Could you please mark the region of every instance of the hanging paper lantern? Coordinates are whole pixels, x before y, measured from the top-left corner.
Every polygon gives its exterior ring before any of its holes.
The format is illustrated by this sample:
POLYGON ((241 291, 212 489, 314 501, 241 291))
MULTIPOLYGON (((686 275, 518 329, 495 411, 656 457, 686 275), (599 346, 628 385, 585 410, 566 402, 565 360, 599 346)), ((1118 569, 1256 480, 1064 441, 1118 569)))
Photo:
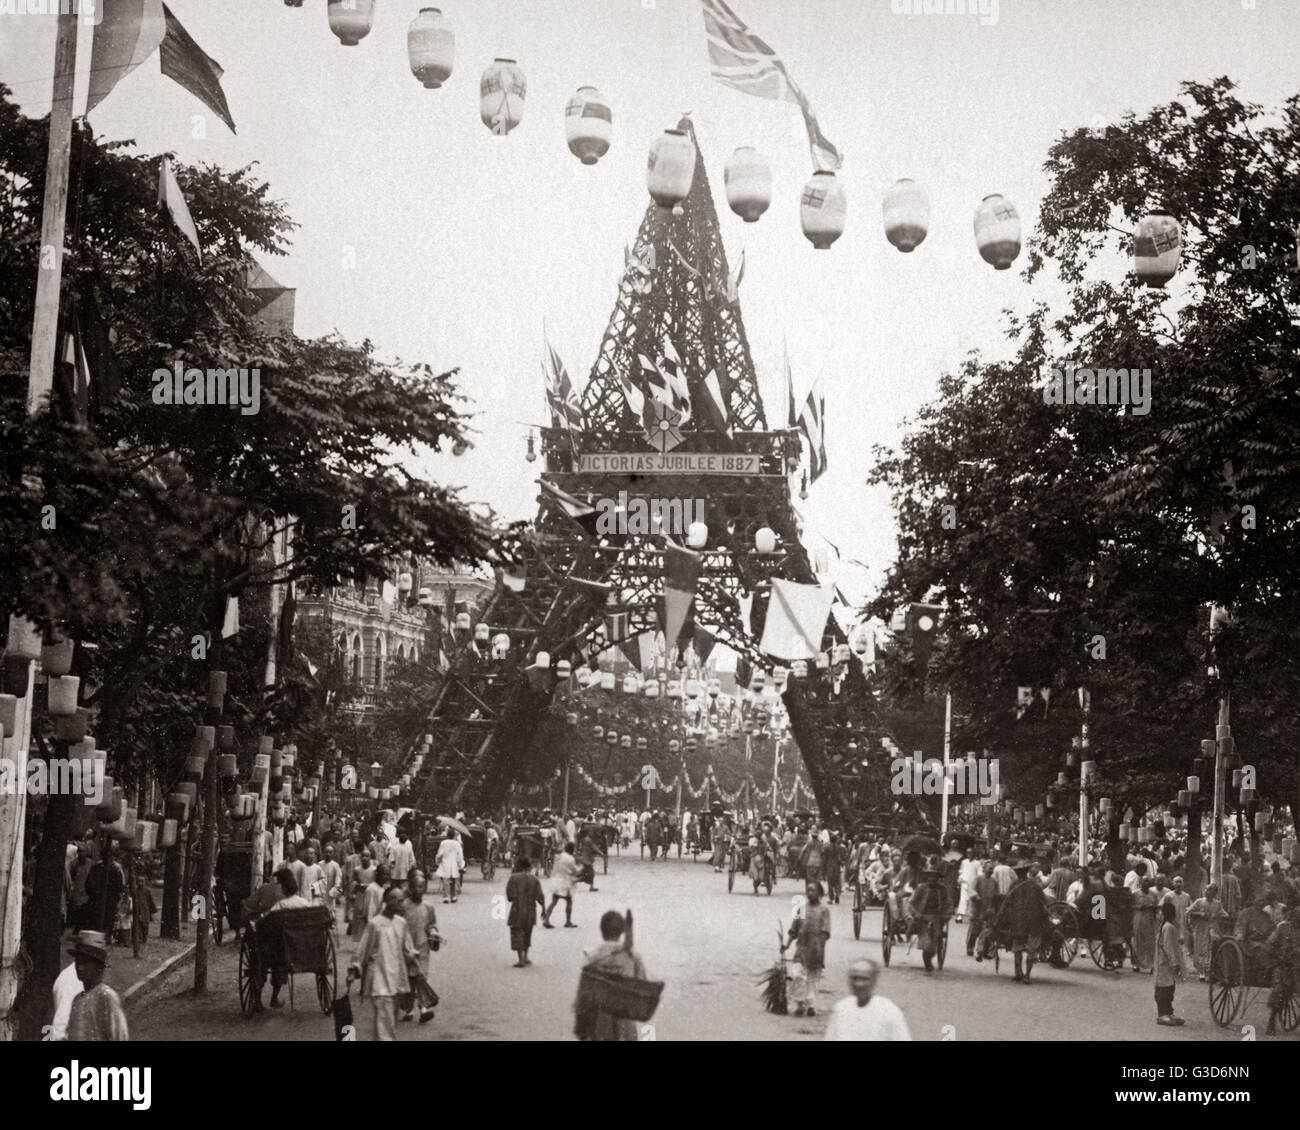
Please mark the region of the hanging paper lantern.
POLYGON ((1192 794, 1196 794, 1199 793, 1200 787, 1200 781, 1198 776, 1189 776, 1187 779, 1187 791, 1192 794))
POLYGON ((666 697, 677 699, 682 697, 682 689, 681 682, 677 680, 672 680, 667 683, 666 692, 666 697))
POLYGON ((647 180, 650 195, 662 208, 672 208, 685 200, 691 190, 696 159, 695 145, 689 135, 682 129, 669 129, 657 138, 649 153, 647 180))
POLYGON ((1107 797, 1100 797, 1098 804, 1098 811, 1104 813, 1109 812, 1110 808, 1110 799, 1107 797))
POLYGON ((1266 819, 1264 813, 1260 812, 1255 814, 1254 825, 1254 829, 1256 833, 1262 833, 1265 831, 1266 819))
POLYGON ((624 678, 622 682, 622 689, 624 693, 631 694, 635 694, 639 689, 639 681, 637 676, 633 673, 628 673, 624 678))
POLYGON ((526 95, 526 82, 523 72, 514 60, 498 58, 484 71, 480 86, 480 112, 483 123, 496 135, 505 136, 521 122, 526 95))
POLYGON ((555 673, 558 679, 563 680, 568 680, 572 673, 571 663, 566 659, 561 659, 556 665, 555 673))
POLYGON ((828 249, 842 235, 845 226, 847 203, 844 192, 833 172, 824 170, 815 173, 803 190, 801 201, 801 223, 803 232, 816 249, 828 249))
POLYGON ((796 678, 806 678, 808 673, 808 664, 806 660, 794 660, 791 664, 791 675, 796 678))
POLYGON ((837 665, 842 664, 847 662, 851 654, 850 648, 848 644, 836 644, 833 650, 832 662, 837 665))
POLYGON ((66 639, 43 645, 41 649, 40 659, 42 672, 48 676, 67 676, 70 670, 75 644, 74 640, 66 639))
POLYGON ((595 675, 588 666, 582 665, 575 670, 575 677, 579 687, 585 687, 589 685, 595 675))
POLYGON ((909 253, 926 238, 930 216, 929 202, 922 188, 913 180, 905 178, 897 181, 887 192, 883 201, 883 213, 885 234, 889 242, 902 252, 909 253))
POLYGON ((578 714, 575 712, 570 712, 566 714, 566 723, 570 726, 576 726, 578 722, 578 714))
POLYGON ((669 753, 678 753, 681 747, 680 742, 676 739, 671 739, 668 744, 669 753))
POLYGON ((724 168, 724 182, 728 203, 734 213, 748 223, 756 222, 771 204, 772 182, 770 167, 765 157, 752 147, 742 147, 735 150, 724 168))
POLYGON ((508 634, 504 633, 498 633, 492 639, 492 657, 496 660, 504 660, 507 656, 509 650, 510 640, 508 634))
POLYGON ((764 555, 770 555, 776 551, 777 538, 773 530, 766 526, 758 529, 755 534, 755 548, 758 553, 764 555))
POLYGON ((702 692, 702 687, 699 680, 691 679, 687 679, 685 685, 685 692, 688 698, 694 700, 699 698, 702 692))
POLYGON ((454 60, 455 36, 439 8, 422 8, 409 26, 407 36, 408 56, 412 72, 427 89, 438 89, 452 74, 454 60))
POLYGON ((468 612, 461 612, 456 615, 454 622, 454 629, 459 632, 468 632, 471 628, 471 619, 468 612))
POLYGON ((656 698, 660 696, 660 684, 655 680, 652 679, 647 681, 644 691, 646 698, 656 698))
POLYGON ((721 692, 721 682, 718 678, 713 678, 708 680, 706 687, 707 692, 711 699, 717 700, 721 692))
POLYGON ((645 751, 648 747, 648 740, 643 736, 636 738, 636 747, 638 751, 645 751))
POLYGON ((999 194, 992 194, 985 197, 977 209, 974 218, 974 232, 978 249, 983 259, 999 270, 1007 270, 1019 253, 1021 233, 1019 216, 1014 206, 999 194))
POLYGON ((609 745, 613 746, 618 744, 619 740, 619 736, 615 731, 611 730, 606 733, 606 740, 609 745))
POLYGON ((692 735, 685 738, 684 747, 686 753, 694 753, 698 747, 698 743, 696 737, 692 735))
POLYGON ((33 660, 41 659, 42 651, 42 634, 33 621, 21 616, 11 615, 9 618, 6 657, 33 660))
POLYGON ((356 46, 370 31, 373 24, 375 0, 328 0, 328 17, 330 29, 340 39, 342 46, 356 46))
POLYGON ((432 589, 428 587, 422 587, 418 590, 417 597, 417 603, 423 607, 432 607, 434 603, 434 599, 432 589))
POLYGON ((687 531, 687 543, 690 548, 698 550, 703 548, 707 544, 709 532, 706 523, 697 521, 690 524, 687 531))
POLYGON ((481 622, 474 627, 474 634, 475 642, 480 644, 489 642, 490 636, 490 626, 485 622, 481 622))
POLYGON ((594 725, 592 732, 594 738, 599 739, 603 738, 605 732, 603 727, 599 725, 594 725))
POLYGON ((614 691, 616 684, 616 678, 612 671, 605 671, 600 674, 600 688, 607 691, 614 691))
POLYGON ((632 749, 633 741, 631 735, 620 735, 620 747, 626 749, 632 749))
POLYGON ((566 108, 566 134, 569 150, 586 165, 594 164, 608 151, 612 138, 612 112, 608 100, 595 87, 583 86, 570 99, 566 108))
POLYGON ((1231 787, 1237 789, 1241 787, 1243 778, 1243 774, 1241 770, 1234 770, 1231 775, 1231 787))
POLYGON ((1181 251, 1181 231, 1179 223, 1169 212, 1162 209, 1154 209, 1140 220, 1134 242, 1134 255, 1135 269, 1138 279, 1148 287, 1162 288, 1176 273, 1181 251))

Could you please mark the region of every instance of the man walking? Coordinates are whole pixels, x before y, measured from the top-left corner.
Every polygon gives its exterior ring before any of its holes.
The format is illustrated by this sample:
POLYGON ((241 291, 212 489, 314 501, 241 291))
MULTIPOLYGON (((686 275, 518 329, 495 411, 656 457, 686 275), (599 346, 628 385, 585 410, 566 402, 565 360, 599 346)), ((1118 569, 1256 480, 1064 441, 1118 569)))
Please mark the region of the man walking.
POLYGON ((382 911, 368 922, 362 934, 359 948, 348 970, 348 980, 362 979, 362 994, 371 996, 373 1007, 372 1039, 379 1041, 396 1041, 396 997, 411 993, 407 964, 416 964, 418 957, 406 921, 399 913, 403 896, 399 889, 394 888, 385 892, 382 911))
MULTIPOLYGON (((647 979, 644 965, 633 949, 631 910, 624 916, 612 910, 602 915, 600 922, 602 943, 585 956, 584 969, 589 968, 607 974, 639 980, 647 979)), ((638 1022, 619 1017, 601 1009, 584 990, 581 980, 575 1006, 575 1033, 581 1041, 637 1041, 639 1037, 638 1022)))
POLYGON ((536 921, 536 905, 545 909, 545 897, 540 882, 534 874, 528 858, 521 854, 515 861, 513 871, 506 884, 506 897, 510 904, 508 923, 511 939, 511 947, 517 955, 516 968, 521 968, 531 964, 528 955, 531 945, 531 937, 536 921))
POLYGON ((105 938, 102 932, 83 931, 74 947, 69 951, 73 956, 77 976, 84 988, 72 1001, 66 1036, 72 1042, 123 1042, 129 1040, 127 1023, 118 993, 102 982, 109 957, 105 938))
POLYGON ((1007 894, 998 913, 995 929, 1009 931, 1014 955, 1015 982, 1028 984, 1042 937, 1050 925, 1044 893, 1039 878, 1029 874, 1030 866, 1025 864, 1015 870, 1018 880, 1007 894))
POLYGON ((406 886, 411 872, 415 867, 415 854, 413 845, 409 841, 408 830, 404 827, 399 827, 397 834, 397 844, 392 846, 389 862, 389 867, 393 882, 399 886, 406 886))
POLYGON ((854 962, 849 969, 849 984, 851 995, 838 1001, 833 1008, 825 1037, 826 1041, 910 1041, 911 1037, 904 1015, 893 1002, 875 992, 880 972, 880 966, 869 957, 854 962))
POLYGON ((816 998, 825 964, 825 945, 830 936, 830 909, 821 904, 823 889, 819 881, 808 880, 805 890, 805 904, 802 915, 793 921, 783 950, 795 942, 794 975, 791 992, 796 1005, 796 1016, 816 1016, 816 998))
POLYGON ((572 907, 574 886, 577 880, 577 865, 573 855, 574 846, 572 842, 567 842, 555 860, 552 869, 552 876, 553 885, 550 905, 546 908, 543 917, 543 928, 553 928, 549 918, 560 899, 564 899, 566 920, 564 924, 566 928, 573 928, 577 925, 572 921, 572 907))

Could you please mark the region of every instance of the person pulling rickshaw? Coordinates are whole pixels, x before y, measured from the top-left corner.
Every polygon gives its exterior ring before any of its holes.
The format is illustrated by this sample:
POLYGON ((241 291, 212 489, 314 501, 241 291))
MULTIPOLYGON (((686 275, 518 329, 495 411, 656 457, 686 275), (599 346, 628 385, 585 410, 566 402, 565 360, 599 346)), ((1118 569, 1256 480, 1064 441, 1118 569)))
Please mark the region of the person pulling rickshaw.
POLYGON ((748 873, 752 882, 755 896, 759 894, 760 885, 766 885, 768 893, 771 893, 775 881, 779 843, 775 836, 770 823, 765 821, 748 842, 749 850, 748 873))
POLYGON ((938 955, 946 924, 953 911, 953 903, 950 892, 944 881, 944 870, 942 861, 937 857, 932 857, 921 870, 920 880, 915 887, 911 899, 911 918, 918 944, 921 949, 926 973, 933 972, 933 962, 938 955))

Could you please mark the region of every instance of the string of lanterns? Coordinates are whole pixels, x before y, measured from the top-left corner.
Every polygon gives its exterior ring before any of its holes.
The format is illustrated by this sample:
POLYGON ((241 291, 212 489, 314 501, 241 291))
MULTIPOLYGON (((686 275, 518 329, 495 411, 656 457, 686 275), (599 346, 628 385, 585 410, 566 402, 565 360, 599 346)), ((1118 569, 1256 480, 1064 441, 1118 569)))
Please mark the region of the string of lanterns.
MULTIPOLYGON (((648 193, 662 207, 680 214, 693 182, 697 148, 686 128, 667 129, 650 147, 647 176, 648 193)), ((412 74, 426 89, 438 89, 452 76, 455 58, 455 32, 439 8, 429 7, 419 10, 407 31, 408 60, 412 74)), ((1176 273, 1181 249, 1181 229, 1177 218, 1158 206, 1141 218, 1134 239, 1135 274, 1148 287, 1162 288, 1176 273)), ((614 136, 610 101, 593 86, 581 86, 564 107, 567 148, 585 165, 593 165, 608 152, 614 136)), ((848 201, 843 187, 833 170, 816 171, 800 192, 801 231, 817 250, 829 249, 845 231, 848 201)), ((516 59, 495 58, 480 78, 480 117, 486 127, 499 137, 511 133, 522 121, 527 92, 526 78, 516 59)), ((723 177, 729 208, 747 223, 754 223, 768 210, 772 197, 772 176, 768 160, 753 147, 739 147, 726 162, 723 177)), ((1021 223, 1015 206, 998 193, 983 198, 974 214, 974 238, 980 256, 997 270, 1008 270, 1021 251, 1021 223)), ((882 202, 885 238, 902 253, 911 253, 927 237, 931 209, 927 195, 916 181, 903 177, 887 191, 882 202)), ((328 25, 343 46, 356 47, 372 30, 376 0, 328 0, 328 25)), ((304 0, 284 0, 288 7, 301 9, 304 0)))

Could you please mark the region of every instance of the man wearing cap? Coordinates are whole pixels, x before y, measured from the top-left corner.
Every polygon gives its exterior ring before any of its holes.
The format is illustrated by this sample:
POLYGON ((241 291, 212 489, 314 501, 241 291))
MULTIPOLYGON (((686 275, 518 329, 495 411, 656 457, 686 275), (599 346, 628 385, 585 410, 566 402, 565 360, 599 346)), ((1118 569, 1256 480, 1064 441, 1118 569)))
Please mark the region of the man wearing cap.
POLYGON ((108 956, 104 933, 84 930, 70 952, 73 957, 77 976, 85 988, 73 999, 67 1026, 68 1040, 78 1042, 124 1042, 129 1040, 127 1023, 118 994, 103 982, 108 956))
POLYGON ((840 1000, 833 1007, 825 1037, 826 1041, 911 1041, 910 1032, 902 1012, 893 1002, 875 993, 880 970, 876 962, 867 957, 854 962, 849 968, 849 984, 851 995, 840 1000))
POLYGON ((1015 982, 1029 984, 1033 965, 1043 936, 1050 926, 1046 898, 1039 875, 1041 870, 1036 863, 1024 862, 1013 868, 1018 880, 1007 894, 998 913, 995 925, 996 931, 1009 931, 1014 955, 1015 982))
POLYGON ((382 911, 367 923, 355 956, 348 970, 348 981, 362 978, 362 992, 372 998, 373 1010, 372 1040, 380 1041, 396 1041, 397 997, 411 994, 408 965, 417 965, 418 957, 406 920, 400 914, 403 896, 399 889, 393 887, 384 894, 382 911))
POLYGON ((933 856, 924 866, 920 882, 915 889, 910 903, 916 937, 921 949, 926 973, 933 972, 933 961, 937 954, 942 933, 942 925, 950 915, 952 910, 949 892, 942 881, 942 861, 933 856))

